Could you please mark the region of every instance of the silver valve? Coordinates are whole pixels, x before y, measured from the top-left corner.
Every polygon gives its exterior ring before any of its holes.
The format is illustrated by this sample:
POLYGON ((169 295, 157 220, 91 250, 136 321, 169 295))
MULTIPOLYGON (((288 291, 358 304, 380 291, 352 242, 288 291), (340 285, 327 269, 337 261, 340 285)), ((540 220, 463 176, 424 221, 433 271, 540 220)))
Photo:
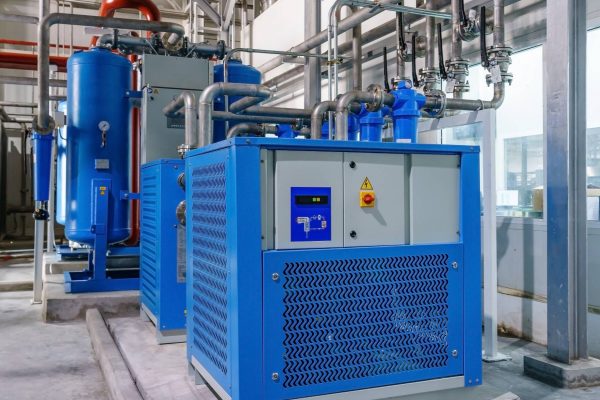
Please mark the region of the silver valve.
POLYGON ((108 121, 101 121, 98 125, 98 127, 101 132, 101 148, 105 148, 107 141, 107 133, 110 129, 110 125, 108 121))

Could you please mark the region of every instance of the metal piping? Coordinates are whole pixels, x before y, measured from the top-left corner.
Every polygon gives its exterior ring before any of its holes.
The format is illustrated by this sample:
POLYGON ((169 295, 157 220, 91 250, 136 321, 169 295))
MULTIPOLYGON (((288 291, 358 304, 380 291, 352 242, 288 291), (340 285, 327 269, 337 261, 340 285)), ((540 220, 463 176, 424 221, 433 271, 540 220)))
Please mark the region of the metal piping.
MULTIPOLYGON (((321 96, 322 86, 320 60, 313 58, 306 58, 304 68, 304 104, 305 108, 310 108, 321 101, 321 96)), ((321 28, 321 0, 305 0, 305 15, 304 38, 308 39, 312 36, 318 34, 321 28)), ((320 46, 311 51, 318 55, 321 53, 320 46)))
POLYGON ((494 30, 493 35, 494 45, 497 47, 505 47, 505 39, 504 4, 504 0, 494 0, 493 7, 494 5, 494 30))
POLYGON ((244 114, 249 115, 265 116, 280 117, 290 118, 303 119, 309 120, 311 116, 311 110, 309 109, 279 108, 281 107, 270 107, 254 106, 246 109, 244 114))
POLYGON ((198 146, 203 147, 213 142, 213 129, 212 116, 214 99, 222 95, 250 96, 259 97, 263 97, 266 93, 270 96, 271 92, 267 87, 260 85, 232 83, 227 83, 221 82, 212 84, 203 90, 198 102, 198 114, 199 118, 198 133, 198 146))
MULTIPOLYGON (((435 31, 435 19, 432 17, 426 17, 426 35, 427 43, 425 57, 425 67, 428 71, 436 68, 435 63, 435 52, 436 48, 435 31)), ((432 0, 427 0, 426 7, 428 10, 432 10, 433 8, 432 0)))
POLYGON ((181 155, 190 150, 198 147, 197 119, 196 96, 190 91, 185 90, 175 99, 174 99, 161 110, 166 116, 174 118, 179 116, 178 112, 183 106, 185 109, 185 143, 178 147, 178 150, 181 155))
MULTIPOLYGON (((352 28, 352 63, 353 85, 353 90, 362 90, 363 83, 362 80, 363 69, 362 68, 362 43, 361 39, 362 33, 362 28, 360 24, 352 28)), ((351 8, 353 14, 358 11, 357 7, 352 6, 351 8)))
POLYGON ((213 120, 228 121, 245 122, 270 123, 300 125, 303 123, 303 119, 281 117, 277 117, 257 115, 235 114, 227 112, 221 111, 213 111, 212 116, 213 120))
POLYGON ((251 107, 255 106, 268 99, 271 94, 270 90, 266 89, 264 94, 259 97, 245 97, 233 103, 229 108, 229 112, 236 113, 236 114, 242 112, 251 107))
POLYGON ((39 133, 46 134, 50 133, 54 127, 54 122, 49 114, 49 59, 50 27, 57 24, 61 24, 81 26, 90 26, 106 28, 125 29, 164 32, 168 32, 172 33, 169 42, 179 40, 185 33, 183 26, 174 23, 100 17, 84 15, 54 13, 45 16, 38 26, 38 115, 34 122, 34 130, 39 133))
POLYGON ((460 32, 461 31, 460 2, 462 0, 451 0, 452 22, 451 60, 455 60, 462 59, 462 38, 460 32))
POLYGON ((266 125, 262 125, 247 123, 241 123, 231 127, 227 133, 228 139, 245 134, 252 134, 264 136, 267 134, 276 134, 278 130, 276 126, 266 125))
POLYGON ((13 22, 30 24, 34 24, 34 25, 38 23, 39 19, 36 17, 27 16, 14 14, 8 14, 0 13, 0 21, 13 22))
MULTIPOLYGON (((382 8, 369 9, 371 8, 361 10, 346 18, 340 21, 337 28, 338 34, 343 33, 351 29, 374 16, 384 11, 382 8)), ((308 52, 327 42, 328 38, 328 29, 326 29, 313 36, 301 43, 293 47, 288 51, 292 52, 308 52)), ((266 73, 280 66, 284 61, 284 57, 279 56, 262 65, 258 68, 262 73, 266 73)), ((389 2, 393 0, 385 0, 389 2)))
POLYGON ((351 104, 355 102, 367 104, 369 111, 377 111, 384 105, 393 105, 395 99, 393 95, 386 93, 377 86, 372 86, 369 91, 352 91, 340 96, 336 104, 335 123, 335 140, 348 140, 348 117, 351 104))
MULTIPOLYGON (((329 112, 336 111, 337 101, 324 101, 315 105, 312 110, 311 115, 311 124, 310 133, 311 139, 322 139, 322 128, 324 119, 324 115, 329 112)), ((355 113, 359 113, 361 109, 361 105, 358 103, 351 103, 349 107, 349 111, 355 113)))
POLYGON ((436 115, 441 115, 444 110, 458 110, 477 111, 485 109, 498 109, 503 104, 505 96, 505 84, 502 82, 494 84, 494 95, 491 101, 478 100, 456 99, 448 99, 442 94, 427 95, 424 110, 433 110, 436 115))

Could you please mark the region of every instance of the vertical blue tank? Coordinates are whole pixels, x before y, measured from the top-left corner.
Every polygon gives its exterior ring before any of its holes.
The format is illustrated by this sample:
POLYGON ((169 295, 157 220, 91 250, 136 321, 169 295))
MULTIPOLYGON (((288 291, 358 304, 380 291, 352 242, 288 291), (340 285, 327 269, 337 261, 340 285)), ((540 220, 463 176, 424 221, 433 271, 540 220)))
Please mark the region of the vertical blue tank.
POLYGON ((76 53, 68 59, 67 118, 68 130, 66 168, 66 213, 65 236, 72 241, 92 245, 95 236, 91 229, 95 219, 94 199, 92 187, 92 179, 106 179, 110 181, 108 208, 108 221, 107 234, 109 244, 125 240, 130 234, 128 202, 121 199, 121 191, 129 191, 129 156, 130 108, 127 93, 131 88, 131 63, 124 58, 101 48, 95 48, 89 51, 76 53))
MULTIPOLYGON (((67 186, 66 182, 67 158, 67 126, 65 125, 58 129, 57 140, 57 161, 56 180, 56 222, 64 226, 66 222, 66 194, 67 186)), ((67 103, 64 101, 57 106, 58 111, 67 115, 67 103)))
MULTIPOLYGON (((228 82, 237 83, 260 84, 262 80, 261 72, 251 66, 245 65, 238 60, 230 60, 228 63, 228 82)), ((214 121, 214 143, 226 139, 225 125, 225 121, 214 121)), ((214 82, 224 82, 224 68, 223 64, 217 64, 214 69, 214 82)), ((216 99, 215 102, 214 109, 218 111, 225 111, 225 101, 223 96, 216 99)), ((241 96, 229 96, 229 105, 242 98, 241 96)), ((237 124, 230 121, 229 127, 235 126, 237 124)))

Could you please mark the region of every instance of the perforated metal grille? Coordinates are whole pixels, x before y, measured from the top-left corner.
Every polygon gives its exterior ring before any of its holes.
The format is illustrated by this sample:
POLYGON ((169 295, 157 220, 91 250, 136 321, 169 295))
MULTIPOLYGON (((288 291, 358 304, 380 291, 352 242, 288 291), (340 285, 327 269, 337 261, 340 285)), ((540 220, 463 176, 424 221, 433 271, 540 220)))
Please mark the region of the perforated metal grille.
POLYGON ((159 244, 158 219, 158 198, 159 194, 158 175, 150 171, 142 175, 142 191, 141 212, 140 216, 141 226, 140 251, 141 273, 140 273, 142 292, 152 311, 156 313, 158 284, 158 258, 159 256, 157 246, 159 244))
POLYGON ((438 255, 315 261, 284 263, 284 318, 285 347, 283 387, 288 388, 398 373, 446 366, 448 361, 448 254, 438 255))
POLYGON ((219 371, 226 375, 228 370, 227 287, 226 208, 226 180, 224 163, 217 163, 192 169, 192 240, 193 306, 193 342, 202 354, 210 360, 219 371))

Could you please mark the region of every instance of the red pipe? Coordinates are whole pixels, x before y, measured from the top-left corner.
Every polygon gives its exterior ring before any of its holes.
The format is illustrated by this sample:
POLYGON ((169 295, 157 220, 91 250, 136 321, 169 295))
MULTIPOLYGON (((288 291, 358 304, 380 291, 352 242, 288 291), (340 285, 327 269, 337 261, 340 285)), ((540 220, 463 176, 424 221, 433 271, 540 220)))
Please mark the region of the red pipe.
MULTIPOLYGON (((37 70, 37 54, 10 52, 0 52, 0 64, 13 65, 18 69, 29 70, 37 70)), ((55 56, 50 56, 50 63, 57 66, 59 72, 66 72, 67 68, 67 57, 55 56)))
MULTIPOLYGON (((106 17, 113 17, 115 13, 118 9, 135 9, 142 13, 147 21, 160 21, 161 18, 159 8, 150 0, 103 0, 99 12, 99 16, 106 17)), ((98 39, 98 36, 92 37, 91 46, 95 46, 98 39)), ((150 31, 147 36, 151 36, 150 31)))
MULTIPOLYGON (((28 46, 37 47, 37 42, 29 41, 16 40, 10 39, 0 38, 0 44, 6 44, 18 46, 28 46)), ((87 50, 89 47, 81 46, 76 46, 64 45, 50 44, 50 47, 54 48, 58 46, 59 47, 65 49, 83 50, 87 50)))
MULTIPOLYGON (((113 17, 115 13, 118 9, 136 9, 141 12, 148 21, 160 21, 161 18, 159 8, 150 0, 103 0, 99 12, 99 16, 106 17, 113 17)), ((132 192, 139 192, 139 171, 140 167, 139 162, 140 132, 139 113, 139 109, 133 109, 132 114, 131 141, 131 180, 132 192)), ((139 221, 139 201, 133 200, 131 206, 131 236, 126 242, 127 245, 138 245, 140 233, 139 221)), ((133 90, 137 90, 137 74, 133 71, 133 90)), ((91 47, 96 44, 98 36, 92 38, 91 47)), ((137 56, 130 56, 129 58, 132 63, 137 60, 137 56)), ((147 36, 151 36, 150 31, 147 36)))

